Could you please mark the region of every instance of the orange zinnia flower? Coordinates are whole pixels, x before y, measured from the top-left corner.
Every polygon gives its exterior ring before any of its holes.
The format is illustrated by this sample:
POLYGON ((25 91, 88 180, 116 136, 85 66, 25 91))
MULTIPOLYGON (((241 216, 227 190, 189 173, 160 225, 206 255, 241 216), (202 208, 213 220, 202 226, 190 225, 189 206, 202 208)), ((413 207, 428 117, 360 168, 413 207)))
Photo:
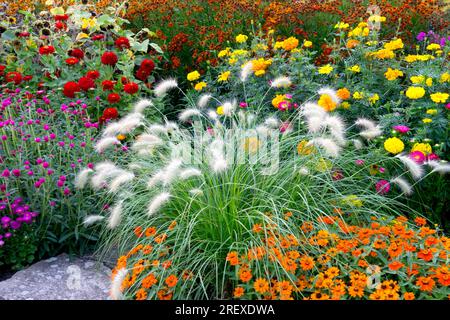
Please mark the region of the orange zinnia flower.
POLYGON ((149 275, 145 277, 142 281, 142 287, 146 289, 148 289, 150 288, 158 282, 157 278, 153 275, 155 274, 150 273, 149 275))
POLYGON ((306 271, 307 270, 311 270, 314 266, 314 259, 308 256, 305 256, 301 258, 300 261, 301 268, 306 271))
POLYGON ((252 276, 251 270, 250 270, 246 268, 241 268, 241 270, 239 272, 240 275, 239 276, 241 281, 243 282, 247 282, 251 280, 252 276))
POLYGON ((433 252, 429 249, 421 249, 417 254, 418 258, 423 259, 425 261, 430 261, 433 257, 433 252))
POLYGON ((228 253, 226 259, 230 264, 231 266, 235 266, 239 264, 238 255, 239 254, 235 251, 231 251, 233 252, 228 253))
POLYGON ((244 294, 244 288, 240 287, 236 287, 234 290, 234 297, 237 298, 242 297, 244 294))
POLYGON ((142 288, 136 291, 136 300, 146 300, 147 298, 147 291, 146 293, 145 289, 142 288))
POLYGON ((404 265, 404 264, 398 261, 393 261, 395 262, 392 262, 388 265, 390 270, 396 271, 397 270, 403 267, 404 265))
POLYGON ((269 289, 269 285, 268 281, 262 278, 258 278, 254 283, 253 288, 254 286, 255 291, 261 294, 262 294, 266 293, 269 289))
POLYGON ((170 275, 166 278, 165 283, 166 283, 168 287, 173 287, 177 284, 178 280, 178 279, 175 275, 171 274, 173 275, 170 275))
POLYGON ((421 278, 420 276, 416 282, 416 285, 419 286, 421 291, 430 291, 434 288, 435 282, 431 277, 425 277, 421 276, 421 278))

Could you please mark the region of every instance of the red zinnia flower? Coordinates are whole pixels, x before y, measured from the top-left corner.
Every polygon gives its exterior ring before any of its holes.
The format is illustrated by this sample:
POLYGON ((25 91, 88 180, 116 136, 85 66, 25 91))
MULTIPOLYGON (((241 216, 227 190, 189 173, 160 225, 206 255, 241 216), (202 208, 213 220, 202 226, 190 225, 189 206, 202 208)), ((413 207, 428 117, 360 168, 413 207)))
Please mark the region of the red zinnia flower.
POLYGON ((155 66, 154 62, 150 59, 144 59, 141 63, 140 68, 148 72, 149 74, 154 70, 155 66))
POLYGON ((121 98, 119 94, 115 93, 110 93, 107 98, 108 102, 112 104, 120 102, 121 98))
POLYGON ((115 83, 114 81, 108 80, 104 80, 102 83, 103 90, 105 91, 109 90, 113 90, 115 83))
POLYGON ((139 68, 136 73, 136 78, 142 81, 144 81, 149 77, 150 73, 151 72, 146 71, 145 69, 139 68))
POLYGON ((86 76, 94 80, 99 78, 100 76, 100 72, 96 70, 91 70, 87 72, 86 76))
POLYGON ((106 108, 103 112, 103 119, 107 120, 110 119, 114 119, 118 117, 118 112, 116 108, 110 107, 111 108, 106 108))
POLYGON ((25 81, 29 81, 32 80, 33 76, 31 75, 27 75, 23 77, 24 82, 25 81))
POLYGON ((94 80, 90 78, 85 76, 86 77, 81 77, 78 82, 79 87, 83 90, 86 91, 87 91, 90 89, 95 87, 95 85, 94 80))
POLYGON ((110 52, 106 52, 102 55, 101 60, 102 64, 108 65, 112 65, 112 66, 116 64, 118 60, 118 59, 117 55, 113 52, 109 51, 110 52))
POLYGON ((64 21, 68 20, 69 16, 66 14, 62 14, 64 15, 55 15, 54 17, 55 21, 64 21))
POLYGON ((14 82, 15 85, 19 85, 22 81, 22 75, 18 72, 13 71, 15 72, 8 72, 5 77, 6 82, 14 82))
POLYGON ((103 34, 97 34, 99 35, 94 35, 90 38, 94 41, 95 41, 104 39, 104 35, 103 34))
POLYGON ((135 82, 131 82, 126 84, 125 84, 123 89, 126 93, 130 94, 134 94, 138 92, 139 88, 138 84, 134 83, 135 82))
POLYGON ((39 54, 43 55, 47 55, 51 54, 55 52, 55 50, 53 46, 43 46, 39 48, 39 54))
POLYGON ((2 65, 0 65, 0 76, 3 76, 4 75, 4 71, 6 68, 6 66, 2 65))
POLYGON ((60 21, 57 21, 55 24, 55 28, 59 30, 62 30, 67 28, 67 25, 64 23, 60 21))
POLYGON ((77 58, 73 57, 69 58, 68 58, 65 60, 66 64, 70 65, 74 65, 78 63, 80 61, 77 58))
POLYGON ((83 59, 84 57, 84 53, 81 49, 77 48, 75 48, 68 51, 69 56, 74 57, 79 59, 83 59))
POLYGON ((129 49, 130 48, 130 44, 128 38, 124 37, 118 37, 120 38, 116 39, 115 44, 117 48, 121 49, 125 48, 129 49))
POLYGON ((63 93, 66 97, 70 98, 74 98, 75 97, 75 93, 80 91, 80 87, 79 87, 78 83, 71 81, 65 84, 63 88, 63 93))

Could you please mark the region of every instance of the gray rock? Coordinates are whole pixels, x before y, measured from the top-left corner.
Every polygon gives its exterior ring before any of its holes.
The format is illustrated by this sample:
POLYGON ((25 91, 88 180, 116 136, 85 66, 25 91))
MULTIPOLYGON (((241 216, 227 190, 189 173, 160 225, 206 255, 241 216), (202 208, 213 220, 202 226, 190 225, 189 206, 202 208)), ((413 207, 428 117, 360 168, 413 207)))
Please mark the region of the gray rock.
POLYGON ((56 257, 39 262, 27 268, 16 273, 9 279, 0 282, 0 299, 11 300, 107 300, 109 291, 111 270, 103 264, 89 258, 84 257, 80 258, 70 258, 65 253, 56 257))

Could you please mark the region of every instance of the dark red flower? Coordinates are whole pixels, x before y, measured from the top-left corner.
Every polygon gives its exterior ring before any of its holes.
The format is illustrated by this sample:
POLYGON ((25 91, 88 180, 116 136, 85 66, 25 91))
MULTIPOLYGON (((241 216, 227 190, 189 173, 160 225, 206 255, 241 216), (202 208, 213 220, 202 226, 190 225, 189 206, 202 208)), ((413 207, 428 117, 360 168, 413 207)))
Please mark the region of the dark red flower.
POLYGON ((151 72, 146 71, 145 69, 139 68, 136 73, 136 78, 142 81, 144 81, 149 77, 150 73, 151 72))
POLYGON ((39 48, 39 54, 43 55, 47 55, 51 54, 55 52, 55 50, 53 46, 43 46, 39 48))
POLYGON ((113 66, 114 65, 117 63, 118 59, 117 55, 113 52, 109 51, 110 52, 106 52, 102 55, 101 60, 102 64, 109 65, 113 66))
POLYGON ((28 32, 20 32, 18 35, 18 37, 26 37, 30 36, 30 33, 28 32))
POLYGON ((94 80, 86 76, 79 78, 78 84, 81 89, 85 91, 87 91, 90 89, 95 87, 95 83, 94 80))
POLYGON ((79 59, 83 59, 84 57, 84 53, 81 49, 77 48, 75 48, 68 51, 69 56, 74 57, 79 59))
POLYGON ((65 60, 66 64, 70 65, 74 65, 78 63, 80 61, 77 58, 73 57, 69 58, 68 58, 65 60))
POLYGON ((103 91, 112 90, 114 89, 115 83, 114 81, 108 80, 104 80, 102 83, 103 91))
POLYGON ((67 27, 68 26, 64 23, 60 21, 57 21, 55 24, 55 28, 59 30, 65 30, 67 27))
POLYGON ((54 17, 55 21, 64 21, 68 20, 69 16, 66 14, 62 14, 64 15, 55 15, 54 17))
POLYGON ((29 81, 33 79, 33 76, 31 75, 27 75, 23 77, 24 82, 25 81, 29 81))
POLYGON ((86 76, 94 80, 98 79, 100 76, 100 72, 96 70, 91 70, 86 73, 86 76))
POLYGON ((115 119, 118 117, 118 113, 117 109, 113 107, 109 107, 109 108, 104 109, 103 114, 102 116, 104 120, 115 119))
POLYGON ((120 49, 126 48, 127 49, 131 48, 130 47, 130 44, 128 38, 124 37, 119 37, 115 42, 115 46, 120 49))
POLYGON ((4 71, 6 68, 6 66, 2 65, 0 65, 0 76, 3 76, 4 75, 4 71))
POLYGON ((94 35, 90 38, 94 41, 96 41, 104 39, 104 35, 102 34, 96 34, 98 35, 94 35))
POLYGON ((15 72, 16 71, 12 72, 8 72, 5 77, 6 82, 14 82, 15 85, 19 85, 22 81, 23 80, 22 76, 19 72, 15 72))
POLYGON ((78 83, 71 81, 65 84, 63 88, 63 93, 66 97, 70 98, 74 98, 75 97, 75 93, 80 91, 80 87, 79 87, 78 83))
POLYGON ((130 83, 125 84, 123 89, 126 93, 130 94, 134 94, 138 92, 139 88, 138 84, 137 84, 133 82, 128 82, 130 83))
POLYGON ((124 85, 130 82, 127 78, 123 76, 122 78, 121 76, 121 83, 124 85))
POLYGON ((115 93, 110 93, 107 98, 108 102, 112 104, 120 102, 121 98, 119 94, 115 93))
POLYGON ((155 67, 155 63, 150 59, 144 59, 141 63, 140 68, 146 71, 150 74, 154 69, 155 67))

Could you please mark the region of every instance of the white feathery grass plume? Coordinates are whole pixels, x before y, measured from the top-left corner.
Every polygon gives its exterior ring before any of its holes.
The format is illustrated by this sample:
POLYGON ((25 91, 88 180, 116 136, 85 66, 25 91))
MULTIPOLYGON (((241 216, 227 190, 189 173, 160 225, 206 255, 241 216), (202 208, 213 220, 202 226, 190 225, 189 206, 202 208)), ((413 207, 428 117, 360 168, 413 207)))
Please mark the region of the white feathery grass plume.
POLYGON ((180 179, 184 180, 187 179, 192 178, 190 177, 201 176, 202 174, 202 173, 199 169, 193 168, 188 168, 180 172, 180 179))
POLYGON ((358 150, 362 149, 364 145, 363 146, 363 142, 359 139, 353 139, 352 142, 353 140, 354 147, 358 150))
POLYGON ((207 114, 209 118, 213 119, 211 120, 216 120, 218 118, 218 114, 213 110, 209 110, 207 114))
POLYGON ((250 61, 248 62, 242 66, 241 71, 240 78, 242 82, 245 82, 250 74, 252 73, 253 69, 253 63, 250 61))
POLYGON ((212 97, 212 95, 210 94, 202 94, 198 100, 197 104, 198 108, 202 109, 205 108, 209 101, 212 97))
POLYGON ((325 154, 331 157, 335 157, 335 158, 339 156, 341 149, 342 148, 338 146, 335 141, 329 138, 322 138, 318 137, 320 138, 315 138, 309 141, 307 145, 307 146, 312 145, 318 146, 323 148, 325 152, 325 154))
POLYGON ((319 132, 322 128, 324 124, 323 119, 323 117, 314 116, 312 117, 307 118, 307 123, 308 131, 311 133, 315 133, 319 132))
POLYGON ((89 168, 84 168, 86 169, 81 170, 76 177, 74 183, 76 189, 83 189, 88 181, 89 177, 89 174, 93 172, 93 170, 89 168))
POLYGON ((117 169, 117 167, 110 161, 104 161, 96 164, 94 169, 98 172, 99 171, 105 171, 103 170, 109 171, 113 169, 117 169))
POLYGON ((277 118, 273 117, 268 117, 270 118, 267 118, 264 122, 265 125, 270 128, 278 128, 279 126, 279 120, 277 118))
POLYGON ((129 133, 137 127, 141 125, 143 116, 141 113, 131 113, 126 116, 118 122, 120 125, 120 129, 119 133, 125 134, 129 133))
POLYGON ((309 173, 309 169, 305 167, 301 167, 299 170, 299 174, 302 175, 308 175, 309 173))
POLYGON ((222 107, 223 109, 223 114, 226 116, 231 116, 233 112, 236 108, 236 102, 234 101, 232 102, 227 102, 223 103, 222 107))
POLYGON ((90 215, 86 217, 85 218, 83 222, 84 225, 87 226, 91 225, 100 221, 104 220, 105 217, 100 215, 90 215))
POLYGON ((211 167, 213 171, 217 173, 226 170, 228 166, 224 155, 224 143, 221 139, 217 139, 212 142, 210 146, 210 150, 212 157, 210 164, 211 167))
POLYGON ((108 227, 109 229, 113 229, 117 227, 119 224, 121 220, 122 216, 122 203, 121 201, 116 204, 110 209, 110 215, 108 219, 108 227))
POLYGON ((422 177, 424 173, 422 166, 408 156, 402 155, 398 155, 396 156, 408 169, 408 170, 414 179, 416 180, 422 177))
POLYGON ((434 169, 430 173, 437 172, 441 174, 448 174, 446 173, 450 172, 450 164, 446 163, 441 163, 437 161, 427 161, 429 162, 425 163, 434 169))
POLYGON ((301 108, 301 114, 307 118, 312 117, 317 117, 324 118, 327 114, 327 113, 323 108, 316 104, 314 103, 308 102, 304 104, 303 104, 301 108))
POLYGON ((226 160, 223 158, 217 158, 212 165, 212 167, 213 171, 217 173, 226 170, 228 166, 226 160))
POLYGON ((122 288, 122 284, 124 280, 128 273, 128 270, 124 268, 118 270, 112 281, 110 292, 110 295, 111 299, 115 300, 119 300, 123 299, 122 288))
POLYGON ((109 186, 109 191, 112 192, 117 192, 120 186, 133 180, 135 176, 132 172, 130 172, 124 171, 124 172, 116 176, 111 182, 109 186))
POLYGON ((290 86, 291 86, 292 82, 289 77, 284 76, 280 76, 272 81, 271 86, 272 87, 276 88, 280 88, 282 87, 286 88, 290 86))
POLYGON ((327 87, 323 87, 318 90, 318 94, 320 95, 324 94, 330 96, 334 103, 339 104, 340 104, 341 100, 338 96, 336 91, 334 89, 327 87))
POLYGON ((408 195, 412 194, 412 187, 405 179, 400 177, 393 178, 390 182, 397 185, 402 191, 404 194, 408 195))
POLYGON ((346 143, 345 136, 345 125, 342 119, 338 116, 333 115, 335 116, 327 116, 325 119, 324 123, 328 128, 329 129, 331 134, 334 138, 340 145, 344 145, 346 143))
POLYGON ((179 127, 178 126, 175 122, 169 121, 167 123, 166 121, 165 127, 166 131, 170 133, 175 131, 178 130, 179 127))
POLYGON ((105 127, 102 133, 103 136, 113 136, 117 135, 120 131, 121 127, 121 124, 118 122, 111 122, 105 127))
POLYGON ((143 113, 146 108, 152 106, 153 106, 152 100, 144 99, 139 101, 135 104, 133 111, 135 113, 143 113))
POLYGON ((151 149, 156 146, 161 145, 163 142, 160 138, 154 135, 148 134, 143 134, 139 136, 138 136, 135 142, 133 143, 132 148, 133 150, 137 150, 138 151, 144 149, 151 149))
POLYGON ((374 129, 377 127, 376 123, 368 119, 364 118, 359 118, 355 121, 355 125, 362 127, 369 130, 374 129))
POLYGON ((120 141, 115 137, 105 137, 101 139, 95 144, 95 149, 98 153, 102 153, 103 152, 108 148, 114 145, 120 144, 120 141))
POLYGON ((184 122, 188 121, 191 117, 196 116, 200 116, 201 114, 201 113, 198 109, 192 108, 190 108, 185 110, 179 114, 179 120, 183 122, 184 122))
POLYGON ((124 170, 118 168, 114 165, 108 162, 104 162, 97 165, 95 174, 92 176, 91 181, 92 187, 95 189, 100 189, 105 183, 106 185, 106 179, 122 173, 124 170))
POLYGON ((263 136, 267 136, 270 132, 270 128, 268 128, 268 127, 264 125, 259 125, 261 126, 257 126, 255 130, 256 130, 257 133, 263 136))
POLYGON ((157 84, 154 89, 154 92, 157 97, 161 97, 167 93, 170 90, 174 88, 178 87, 177 81, 174 79, 166 79, 168 80, 164 80, 157 84))
POLYGON ((359 135, 368 140, 374 139, 375 138, 379 136, 383 133, 379 126, 377 126, 375 127, 370 129, 364 130, 359 133, 359 135))
POLYGON ((165 126, 158 124, 154 124, 150 126, 147 131, 152 134, 163 134, 167 133, 167 128, 166 130, 165 126))
POLYGON ((192 189, 188 192, 193 196, 198 196, 203 195, 203 191, 201 189, 195 188, 196 189, 192 189))
POLYGON ((172 159, 170 163, 164 168, 164 174, 162 178, 162 184, 166 186, 170 184, 178 174, 181 166, 182 166, 182 160, 177 158, 173 159, 172 159))
POLYGON ((166 192, 163 192, 153 198, 150 202, 148 206, 148 210, 147 212, 148 216, 152 216, 153 215, 169 200, 171 196, 170 193, 166 192))
POLYGON ((164 177, 164 171, 159 171, 156 173, 151 177, 150 178, 147 183, 147 187, 150 188, 151 188, 155 187, 158 183, 163 181, 164 177))

